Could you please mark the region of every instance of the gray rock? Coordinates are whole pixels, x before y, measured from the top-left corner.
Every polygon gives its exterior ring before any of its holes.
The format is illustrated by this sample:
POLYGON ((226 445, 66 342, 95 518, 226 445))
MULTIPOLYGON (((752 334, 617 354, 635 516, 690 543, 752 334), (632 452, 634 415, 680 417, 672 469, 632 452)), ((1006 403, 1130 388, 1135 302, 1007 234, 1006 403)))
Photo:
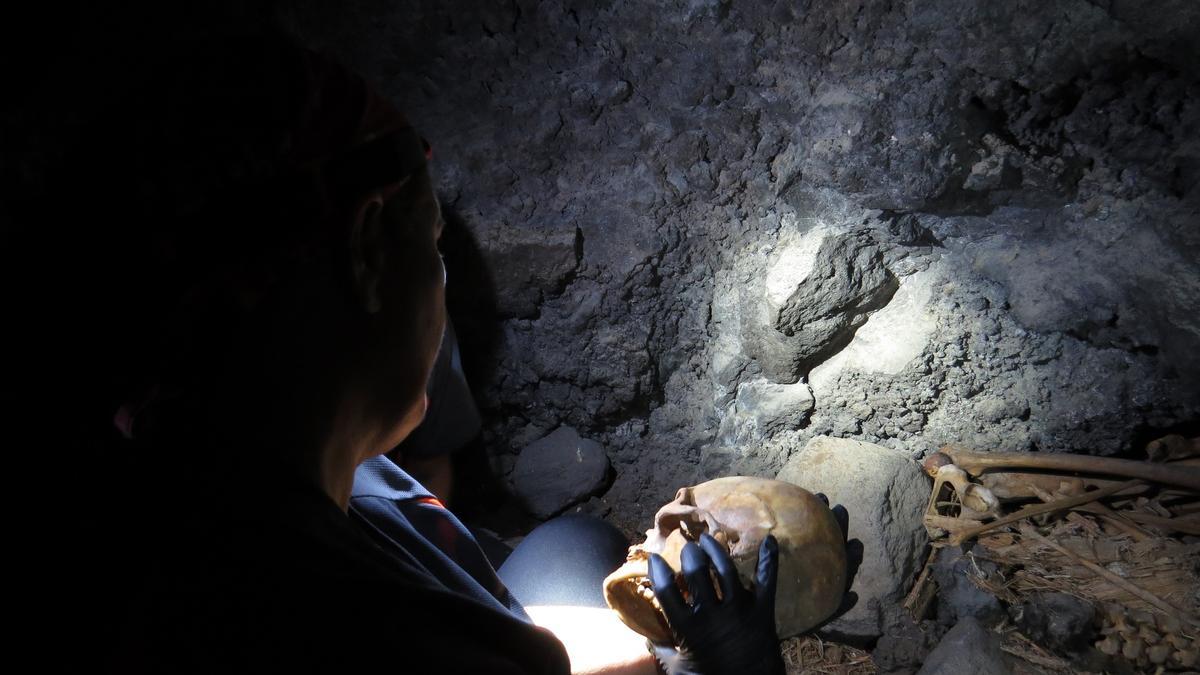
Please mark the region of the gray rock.
POLYGON ((768 434, 785 429, 799 429, 808 418, 813 408, 814 400, 809 386, 801 382, 793 384, 779 384, 768 382, 756 381, 741 384, 737 390, 734 407, 734 416, 744 418, 752 422, 759 433, 768 434))
POLYGON ((520 454, 512 474, 512 482, 517 495, 523 499, 532 513, 540 518, 545 519, 586 498, 604 485, 610 464, 602 446, 597 442, 581 438, 572 427, 563 426, 545 437, 528 445, 520 454))
POLYGON ((946 274, 943 263, 908 276, 899 282, 899 288, 887 306, 872 314, 858 330, 845 348, 812 370, 809 379, 815 393, 828 394, 831 384, 844 371, 896 375, 912 365, 920 365, 918 357, 925 352, 936 328, 936 319, 931 307, 935 291, 944 282, 946 274))
POLYGON ((954 547, 947 547, 938 551, 932 567, 933 578, 938 583, 938 622, 946 626, 955 625, 961 618, 968 617, 976 619, 989 627, 1004 618, 1004 611, 998 599, 972 581, 972 577, 986 579, 997 570, 997 566, 989 561, 975 557, 972 552, 964 553, 954 547))
POLYGON ((824 634, 858 642, 871 640, 882 634, 890 612, 899 604, 922 558, 928 539, 922 523, 922 517, 932 485, 916 462, 904 453, 876 445, 843 439, 818 437, 811 440, 801 452, 792 457, 778 474, 777 478, 826 495, 831 505, 846 507, 849 519, 848 537, 851 543, 861 542, 862 560, 854 576, 851 592, 857 595, 857 603, 844 614, 821 628, 824 634))
POLYGON ((1074 596, 1056 592, 1045 592, 1029 595, 1022 605, 1017 623, 1025 634, 1038 644, 1055 651, 1077 652, 1091 645, 1095 634, 1096 609, 1090 602, 1074 596))
POLYGON ((578 265, 578 233, 573 231, 562 231, 550 233, 528 233, 507 228, 499 228, 481 240, 481 248, 491 274, 497 311, 501 316, 527 318, 536 316, 545 297, 560 292, 578 265))
POLYGON ((884 635, 880 637, 871 653, 872 660, 881 671, 887 673, 915 673, 948 630, 931 620, 916 622, 909 615, 900 615, 898 620, 888 627, 884 635))
POLYGON ((742 329, 748 355, 756 360, 767 378, 780 383, 793 383, 817 364, 846 345, 871 312, 885 304, 897 288, 897 280, 884 265, 882 253, 870 236, 862 232, 847 233, 819 227, 805 233, 781 240, 767 261, 761 283, 747 284, 742 294, 742 329))
POLYGON ((917 675, 1005 675, 1013 671, 1001 649, 1000 636, 984 627, 979 621, 968 617, 961 620, 946 634, 926 659, 917 675))
MULTIPOLYGON (((606 496, 614 518, 644 531, 657 507, 699 476, 743 472, 770 474, 810 438, 824 435, 876 443, 916 455, 951 441, 991 450, 1111 454, 1131 449, 1146 430, 1174 427, 1200 417, 1200 314, 1195 311, 1200 275, 1198 97, 1200 2, 1163 0, 1149 13, 1138 2, 941 0, 892 2, 474 3, 351 3, 332 11, 325 2, 286 2, 287 27, 305 42, 350 64, 382 87, 436 148, 431 170, 450 225, 479 255, 467 258, 493 283, 464 290, 481 298, 481 331, 461 336, 493 451, 512 452, 545 432, 515 440, 522 430, 572 426, 604 444, 620 468, 606 496), (798 429, 789 422, 765 430, 732 409, 740 385, 757 381, 792 382, 808 368, 814 408, 798 429), (646 423, 636 436, 619 431, 634 418, 646 423), (800 254, 816 232, 811 267, 800 254), (901 287, 887 300, 889 272, 901 287)), ((35 115, 14 115, 13 176, 30 176, 72 133, 30 129, 35 115)))

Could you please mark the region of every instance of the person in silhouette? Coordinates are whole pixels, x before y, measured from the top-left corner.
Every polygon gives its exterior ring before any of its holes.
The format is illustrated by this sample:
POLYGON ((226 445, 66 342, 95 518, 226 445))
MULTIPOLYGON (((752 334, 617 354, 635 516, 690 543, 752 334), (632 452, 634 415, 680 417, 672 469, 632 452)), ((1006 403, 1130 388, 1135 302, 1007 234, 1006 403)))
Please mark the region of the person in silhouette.
MULTIPOLYGON (((536 601, 515 596, 488 563, 471 535, 432 493, 385 456, 417 428, 429 407, 428 384, 445 335, 445 278, 437 244, 443 222, 428 167, 430 147, 396 108, 349 71, 274 34, 257 34, 163 54, 111 110, 96 117, 55 178, 69 192, 46 235, 70 242, 60 254, 65 277, 75 286, 77 318, 95 338, 74 357, 87 364, 87 397, 97 409, 108 407, 119 448, 103 460, 123 508, 112 508, 110 554, 121 575, 96 581, 120 588, 111 666, 123 672, 351 672, 384 667, 415 672, 563 673, 585 662, 558 639, 593 618, 585 636, 601 654, 587 663, 610 672, 654 672, 651 654, 603 609, 578 614, 547 612, 538 626, 525 608, 536 601)), ((757 593, 743 589, 724 553, 706 541, 685 551, 683 580, 696 586, 685 601, 671 572, 655 562, 654 579, 679 642, 656 647, 659 661, 669 672, 783 672, 773 624, 775 549, 764 547, 757 593), (709 571, 721 581, 721 601, 712 591, 709 571)), ((600 561, 623 553, 623 541, 569 525, 532 539, 600 561), (596 551, 570 542, 600 542, 596 551)), ((545 579, 572 575, 576 559, 548 554, 525 565, 545 579)), ((616 561, 583 566, 597 595, 599 579, 616 561)))

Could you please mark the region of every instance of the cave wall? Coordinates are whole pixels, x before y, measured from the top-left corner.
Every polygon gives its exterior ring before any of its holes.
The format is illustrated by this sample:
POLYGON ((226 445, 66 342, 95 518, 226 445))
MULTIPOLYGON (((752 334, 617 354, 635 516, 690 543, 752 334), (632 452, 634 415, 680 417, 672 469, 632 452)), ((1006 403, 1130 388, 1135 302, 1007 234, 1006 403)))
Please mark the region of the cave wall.
POLYGON ((402 106, 435 147, 434 169, 448 218, 451 306, 488 425, 485 439, 505 469, 524 446, 565 424, 602 443, 615 468, 615 481, 603 497, 617 519, 640 525, 684 483, 727 473, 770 475, 812 436, 824 434, 874 442, 919 455, 949 441, 985 449, 1117 454, 1157 431, 1197 422, 1200 407, 1200 220, 1199 5, 1183 0, 1144 5, 1130 0, 995 3, 982 0, 887 2, 428 2, 292 3, 280 10, 280 21, 304 41, 348 61, 402 106))

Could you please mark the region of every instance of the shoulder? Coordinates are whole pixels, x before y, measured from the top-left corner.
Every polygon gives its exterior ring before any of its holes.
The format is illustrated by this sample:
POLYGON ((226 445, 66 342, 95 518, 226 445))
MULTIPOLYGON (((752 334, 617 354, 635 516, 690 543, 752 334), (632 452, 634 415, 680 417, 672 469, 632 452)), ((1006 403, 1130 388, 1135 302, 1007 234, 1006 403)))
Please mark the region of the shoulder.
POLYGON ((430 498, 434 496, 411 476, 385 456, 381 455, 365 460, 356 470, 351 495, 352 501, 363 498, 376 497, 396 501, 418 498, 430 498))

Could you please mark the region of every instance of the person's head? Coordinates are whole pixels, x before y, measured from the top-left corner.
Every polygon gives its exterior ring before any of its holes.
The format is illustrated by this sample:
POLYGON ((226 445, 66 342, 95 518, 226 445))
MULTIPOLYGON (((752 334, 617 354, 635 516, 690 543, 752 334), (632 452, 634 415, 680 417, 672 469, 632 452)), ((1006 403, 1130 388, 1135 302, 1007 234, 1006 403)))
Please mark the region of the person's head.
POLYGON ((130 89, 112 111, 90 125, 60 181, 70 199, 71 227, 58 243, 67 278, 74 280, 78 305, 70 308, 94 332, 84 360, 100 385, 98 406, 123 407, 125 430, 139 436, 153 430, 155 438, 192 439, 194 451, 236 438, 266 446, 297 442, 297 436, 327 434, 332 424, 349 424, 371 438, 372 451, 384 452, 415 427, 423 414, 425 385, 442 332, 444 271, 437 250, 441 214, 426 167, 427 145, 402 116, 355 75, 278 37, 225 40, 171 60, 144 85, 130 89), (155 415, 140 414, 140 401, 149 398, 155 415))

